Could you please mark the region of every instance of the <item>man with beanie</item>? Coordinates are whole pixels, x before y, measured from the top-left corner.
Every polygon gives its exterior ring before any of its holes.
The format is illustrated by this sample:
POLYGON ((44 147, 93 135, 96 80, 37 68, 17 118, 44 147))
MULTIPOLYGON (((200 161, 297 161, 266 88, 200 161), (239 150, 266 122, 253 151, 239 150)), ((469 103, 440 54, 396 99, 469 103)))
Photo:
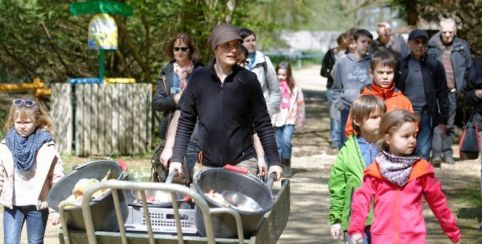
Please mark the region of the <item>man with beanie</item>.
POLYGON ((411 101, 413 109, 420 117, 419 130, 417 137, 416 153, 425 159, 430 161, 430 153, 432 146, 432 133, 435 127, 443 135, 446 131, 449 110, 448 99, 448 92, 445 74, 443 66, 436 58, 427 55, 427 46, 428 36, 427 32, 419 29, 415 29, 409 34, 408 43, 411 53, 397 62, 397 72, 395 72, 395 77, 396 87, 411 101))
POLYGON ((455 120, 457 108, 457 100, 463 89, 465 82, 465 78, 471 65, 471 56, 469 46, 465 40, 456 37, 457 29, 455 20, 451 18, 446 19, 444 18, 440 20, 440 32, 434 35, 428 42, 428 55, 434 55, 443 65, 445 72, 448 90, 449 109, 449 113, 446 136, 442 136, 436 129, 434 133, 432 146, 433 154, 432 162, 440 164, 442 160, 448 164, 454 164, 452 146, 453 128, 455 120))
POLYGON ((255 74, 236 64, 236 60, 239 54, 242 39, 239 33, 239 29, 229 24, 219 24, 212 31, 208 39, 208 44, 215 53, 215 60, 209 65, 193 72, 191 81, 183 93, 179 104, 181 113, 175 139, 175 143, 169 171, 176 170, 182 174, 182 159, 185 154, 187 144, 195 124, 199 119, 199 127, 198 131, 201 150, 199 159, 194 168, 194 179, 203 170, 216 167, 222 167, 228 164, 245 168, 255 176, 258 169, 255 150, 253 146, 252 133, 257 132, 268 160, 268 175, 276 172, 276 179, 280 178, 283 171, 278 153, 274 134, 261 87, 255 74))

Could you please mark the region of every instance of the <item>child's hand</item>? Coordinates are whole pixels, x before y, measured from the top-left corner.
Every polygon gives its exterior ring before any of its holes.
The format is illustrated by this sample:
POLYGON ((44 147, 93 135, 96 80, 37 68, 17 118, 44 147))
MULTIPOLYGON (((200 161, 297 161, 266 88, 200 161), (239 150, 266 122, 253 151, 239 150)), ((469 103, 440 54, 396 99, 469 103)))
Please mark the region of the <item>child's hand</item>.
POLYGON ((49 217, 51 221, 52 225, 56 225, 60 223, 60 214, 57 212, 51 212, 49 217))
POLYGON ((339 240, 341 238, 341 234, 342 230, 341 229, 341 225, 340 223, 336 223, 336 224, 331 225, 331 229, 330 229, 332 237, 334 238, 332 239, 339 240))
POLYGON ((351 238, 353 243, 357 244, 358 243, 362 243, 363 239, 363 238, 362 234, 358 233, 354 233, 356 234, 353 234, 351 238))
POLYGON ((342 111, 344 109, 344 105, 342 101, 338 102, 336 105, 335 103, 335 108, 339 110, 340 111, 342 111))

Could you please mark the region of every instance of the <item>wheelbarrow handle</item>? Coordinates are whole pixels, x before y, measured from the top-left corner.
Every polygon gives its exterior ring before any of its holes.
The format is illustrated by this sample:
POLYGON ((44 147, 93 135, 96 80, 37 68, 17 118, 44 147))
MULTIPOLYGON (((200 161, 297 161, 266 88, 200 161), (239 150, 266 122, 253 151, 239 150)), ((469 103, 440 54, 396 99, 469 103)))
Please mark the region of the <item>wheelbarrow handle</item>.
POLYGON ((226 170, 239 173, 243 174, 247 174, 248 173, 248 169, 232 165, 228 164, 223 167, 226 170))
POLYGON ((266 184, 266 185, 271 191, 274 182, 276 178, 276 176, 277 176, 275 172, 272 172, 268 177, 265 184, 266 184))
POLYGON ((170 171, 165 181, 165 183, 169 184, 173 182, 174 178, 177 176, 178 172, 177 170, 174 170, 170 171))

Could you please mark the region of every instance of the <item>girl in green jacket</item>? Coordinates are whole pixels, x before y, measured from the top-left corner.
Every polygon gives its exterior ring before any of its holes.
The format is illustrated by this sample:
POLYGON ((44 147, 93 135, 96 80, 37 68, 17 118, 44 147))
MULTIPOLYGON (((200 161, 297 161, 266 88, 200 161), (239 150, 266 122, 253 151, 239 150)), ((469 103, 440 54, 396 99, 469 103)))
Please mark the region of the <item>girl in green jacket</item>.
MULTIPOLYGON (((352 123, 355 133, 350 136, 338 154, 335 164, 333 165, 328 185, 330 194, 330 205, 329 218, 328 222, 331 226, 331 234, 334 239, 339 240, 344 233, 344 239, 350 244, 349 237, 346 232, 347 231, 351 210, 351 204, 353 193, 361 184, 364 170, 375 158, 379 151, 376 143, 378 136, 378 129, 381 118, 385 112, 386 108, 382 100, 374 96, 369 95, 367 96, 361 96, 355 100, 351 108, 352 118, 352 123)), ((369 243, 369 226, 372 218, 368 218, 366 225, 367 239, 362 243, 369 243)))

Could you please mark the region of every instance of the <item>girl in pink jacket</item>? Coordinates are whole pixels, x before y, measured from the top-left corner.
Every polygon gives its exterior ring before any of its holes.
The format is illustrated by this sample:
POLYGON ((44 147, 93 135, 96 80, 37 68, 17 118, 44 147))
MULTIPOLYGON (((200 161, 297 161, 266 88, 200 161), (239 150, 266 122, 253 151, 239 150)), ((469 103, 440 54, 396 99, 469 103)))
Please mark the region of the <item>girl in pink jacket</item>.
POLYGON ((365 220, 370 209, 371 200, 374 199, 374 217, 371 227, 371 239, 373 244, 382 243, 426 243, 426 231, 423 214, 423 196, 434 214, 439 221, 442 229, 453 243, 458 243, 461 237, 460 231, 457 226, 455 217, 449 209, 446 202, 446 198, 441 189, 441 184, 435 176, 433 168, 428 162, 413 154, 416 147, 416 139, 418 119, 416 115, 405 110, 395 110, 385 114, 380 123, 379 133, 381 149, 375 160, 365 171, 362 186, 355 192, 352 204, 352 213, 348 232, 355 244, 362 240, 365 226, 365 220))

